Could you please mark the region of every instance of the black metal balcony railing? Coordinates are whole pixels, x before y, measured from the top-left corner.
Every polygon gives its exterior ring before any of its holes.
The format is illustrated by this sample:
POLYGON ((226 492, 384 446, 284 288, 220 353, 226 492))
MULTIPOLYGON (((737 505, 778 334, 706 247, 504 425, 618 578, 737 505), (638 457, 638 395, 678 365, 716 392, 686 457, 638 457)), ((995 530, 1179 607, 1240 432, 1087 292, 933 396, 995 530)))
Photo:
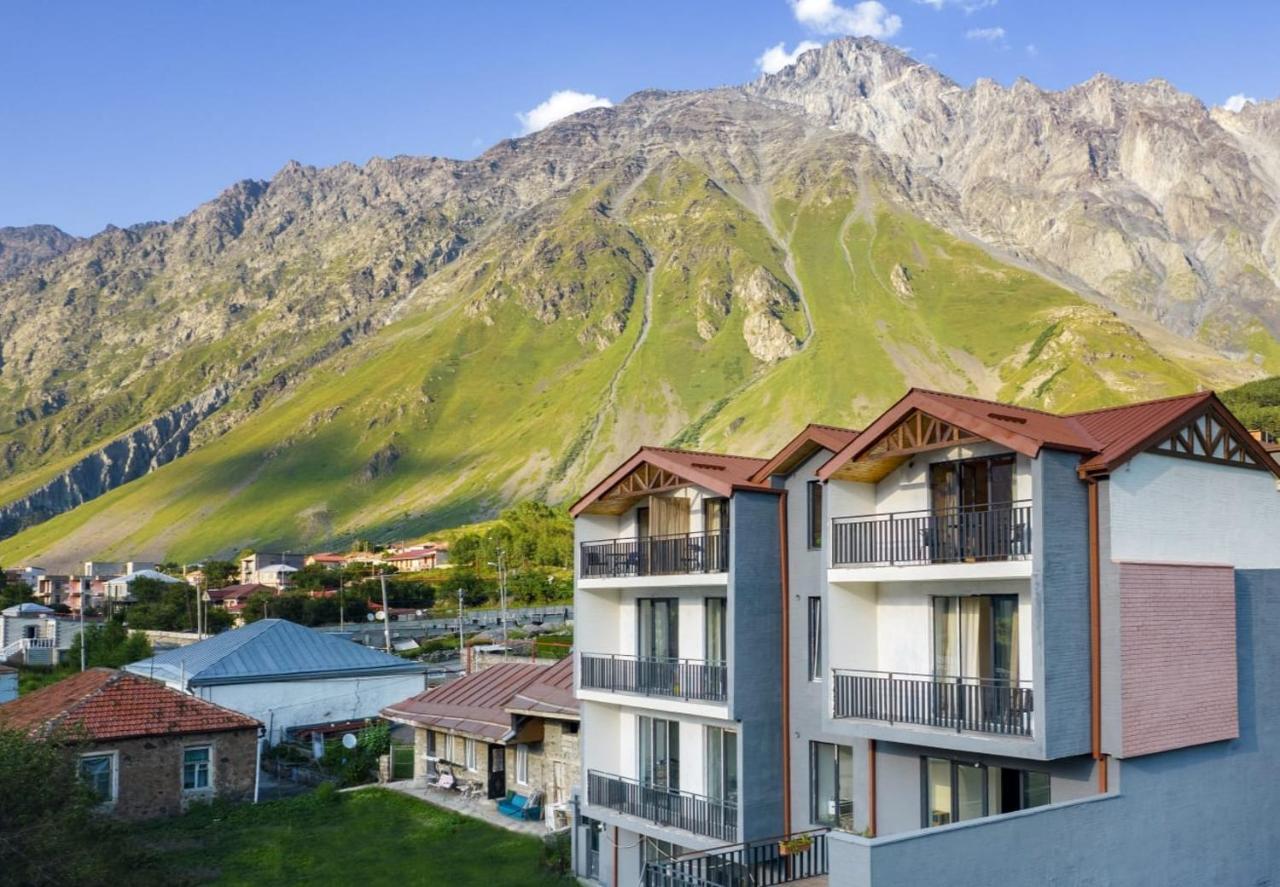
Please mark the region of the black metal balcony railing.
POLYGON ((700 701, 723 702, 727 697, 727 667, 725 663, 694 660, 583 653, 580 660, 581 684, 582 688, 700 701))
POLYGON ((1033 692, 1028 682, 957 677, 945 677, 869 671, 834 670, 834 718, 855 718, 938 727, 964 732, 1027 736, 1032 734, 1033 692))
POLYGON ((1030 556, 1032 540, 1031 503, 1025 500, 1017 502, 965 507, 938 511, 928 510, 834 518, 832 522, 832 566, 850 566, 912 565, 1021 559, 1030 556))
POLYGON ((588 774, 588 803, 664 825, 729 842, 735 841, 737 836, 737 806, 698 794, 642 784, 636 780, 592 770, 588 774))
POLYGON ((828 874, 827 829, 820 829, 781 837, 758 840, 708 851, 667 861, 655 861, 647 863, 644 875, 644 887, 770 887, 828 874))
POLYGON ((581 578, 613 578, 724 572, 728 566, 728 531, 707 532, 619 539, 581 543, 581 578))

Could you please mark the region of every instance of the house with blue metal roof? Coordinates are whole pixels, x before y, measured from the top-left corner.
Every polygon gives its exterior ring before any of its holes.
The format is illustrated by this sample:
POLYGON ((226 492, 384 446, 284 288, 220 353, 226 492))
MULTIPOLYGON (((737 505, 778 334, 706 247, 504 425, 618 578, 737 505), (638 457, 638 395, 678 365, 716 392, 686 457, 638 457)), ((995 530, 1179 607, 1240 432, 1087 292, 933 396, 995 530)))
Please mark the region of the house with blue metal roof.
POLYGON ((377 717, 381 709, 424 690, 426 666, 282 619, 264 619, 186 646, 158 653, 153 657, 125 666, 129 672, 163 681, 167 685, 258 719, 266 726, 270 742, 280 741, 287 729, 306 725, 377 717))

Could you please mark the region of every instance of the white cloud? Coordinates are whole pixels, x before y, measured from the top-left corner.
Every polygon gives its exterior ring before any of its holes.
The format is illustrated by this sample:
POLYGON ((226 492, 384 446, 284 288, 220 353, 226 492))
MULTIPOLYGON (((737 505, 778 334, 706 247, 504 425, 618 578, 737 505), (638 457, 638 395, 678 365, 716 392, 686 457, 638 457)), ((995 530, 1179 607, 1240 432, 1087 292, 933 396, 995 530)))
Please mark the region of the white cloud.
POLYGON ((840 6, 833 0, 791 0, 794 16, 799 23, 820 34, 857 36, 865 36, 880 39, 891 37, 901 29, 902 22, 900 17, 893 14, 878 0, 864 0, 849 7, 840 6))
POLYGON ((800 55, 810 50, 821 48, 821 44, 814 41, 807 40, 799 42, 791 52, 786 51, 784 42, 780 42, 764 51, 755 61, 757 67, 766 74, 773 74, 795 63, 800 55))
POLYGON ((1001 27, 990 27, 988 28, 977 28, 969 29, 965 34, 965 39, 982 41, 994 43, 1003 41, 1006 35, 1005 29, 1001 27))
POLYGON ((1243 110, 1246 105, 1255 103, 1257 99, 1241 94, 1235 94, 1228 98, 1224 103, 1222 107, 1229 111, 1237 113, 1243 110))
POLYGON ((613 103, 607 98, 588 93, 583 93, 572 90, 559 90, 552 93, 545 101, 525 112, 517 112, 515 116, 522 125, 522 135, 533 133, 569 115, 592 108, 605 107, 612 107, 613 103))
POLYGON ((954 6, 962 9, 965 14, 971 14, 982 9, 997 5, 1000 0, 916 0, 917 3, 930 6, 936 11, 940 11, 949 6, 954 6))
POLYGON ((1037 57, 1039 53, 1038 47, 1034 43, 1026 45, 1025 50, 1026 54, 1031 57, 1037 57))

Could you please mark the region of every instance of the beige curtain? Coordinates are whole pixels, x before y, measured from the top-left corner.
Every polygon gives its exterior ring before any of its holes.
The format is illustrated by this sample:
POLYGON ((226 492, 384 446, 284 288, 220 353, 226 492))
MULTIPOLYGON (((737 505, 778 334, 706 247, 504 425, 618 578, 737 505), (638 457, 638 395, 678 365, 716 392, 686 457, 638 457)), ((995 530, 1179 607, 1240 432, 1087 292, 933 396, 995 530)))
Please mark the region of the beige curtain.
POLYGON ((689 533, 690 521, 690 504, 687 498, 662 497, 654 496, 650 498, 650 534, 656 536, 665 536, 689 533))
POLYGON ((960 622, 961 632, 961 676, 972 678, 984 676, 983 667, 990 669, 990 608, 987 599, 980 597, 965 597, 960 600, 961 610, 960 622))

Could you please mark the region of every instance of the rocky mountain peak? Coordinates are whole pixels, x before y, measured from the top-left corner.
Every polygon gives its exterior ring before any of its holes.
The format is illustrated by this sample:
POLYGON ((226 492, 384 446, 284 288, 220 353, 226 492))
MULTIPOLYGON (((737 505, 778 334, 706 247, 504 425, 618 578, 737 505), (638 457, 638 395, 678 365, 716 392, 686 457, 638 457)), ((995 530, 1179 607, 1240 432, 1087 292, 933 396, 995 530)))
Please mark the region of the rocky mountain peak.
POLYGON ((22 227, 0 227, 0 279, 12 276, 27 268, 62 254, 81 240, 52 225, 39 224, 22 227))

